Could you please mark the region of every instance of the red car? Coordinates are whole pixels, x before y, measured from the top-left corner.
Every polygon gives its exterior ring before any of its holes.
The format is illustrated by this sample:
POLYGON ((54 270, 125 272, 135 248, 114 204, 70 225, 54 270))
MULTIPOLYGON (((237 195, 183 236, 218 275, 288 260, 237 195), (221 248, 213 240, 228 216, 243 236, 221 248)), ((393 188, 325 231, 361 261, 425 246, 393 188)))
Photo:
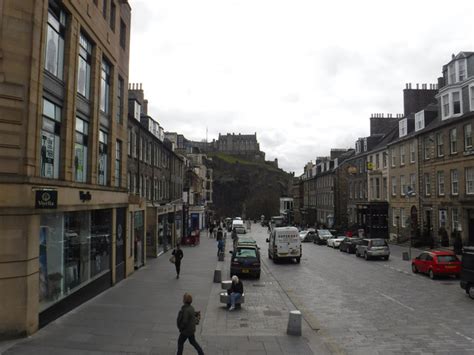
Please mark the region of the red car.
POLYGON ((454 252, 448 251, 429 251, 423 252, 417 257, 412 260, 412 269, 413 273, 427 273, 432 280, 437 276, 444 275, 453 275, 458 278, 460 276, 461 268, 461 262, 456 256, 454 252))

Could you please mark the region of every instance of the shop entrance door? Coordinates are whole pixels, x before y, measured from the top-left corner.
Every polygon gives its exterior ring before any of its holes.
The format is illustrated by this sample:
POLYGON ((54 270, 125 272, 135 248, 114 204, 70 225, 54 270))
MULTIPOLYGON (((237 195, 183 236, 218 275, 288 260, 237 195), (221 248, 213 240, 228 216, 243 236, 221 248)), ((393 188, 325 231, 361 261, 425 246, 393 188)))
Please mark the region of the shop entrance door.
POLYGON ((120 281, 125 278, 125 242, 126 220, 126 208, 118 208, 116 212, 116 231, 115 264, 115 281, 116 283, 120 281))

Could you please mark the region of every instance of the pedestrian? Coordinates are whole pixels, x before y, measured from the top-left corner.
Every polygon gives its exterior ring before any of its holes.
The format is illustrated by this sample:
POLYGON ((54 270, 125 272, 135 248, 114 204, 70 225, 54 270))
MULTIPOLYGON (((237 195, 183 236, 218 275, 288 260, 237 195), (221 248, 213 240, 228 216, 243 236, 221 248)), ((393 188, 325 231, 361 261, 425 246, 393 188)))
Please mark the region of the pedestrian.
POLYGON ((216 235, 216 240, 218 241, 222 239, 223 239, 223 231, 221 227, 218 227, 216 235))
POLYGON ((194 347, 199 355, 205 355, 202 349, 195 339, 195 334, 196 326, 199 322, 200 316, 200 312, 195 312, 194 307, 191 305, 192 301, 192 295, 186 292, 183 296, 183 305, 180 310, 178 314, 177 320, 177 324, 180 334, 178 340, 178 344, 177 355, 181 355, 183 351, 184 344, 188 338, 190 343, 194 347))
POLYGON ((233 244, 233 248, 235 249, 237 245, 238 241, 238 237, 235 226, 232 231, 231 238, 232 236, 233 244))
POLYGON ((176 270, 177 275, 176 276, 177 279, 179 279, 180 269, 181 261, 184 255, 182 250, 180 248, 180 244, 178 243, 172 253, 175 259, 174 262, 176 270))
POLYGON ((228 294, 230 295, 230 306, 229 311, 233 311, 235 309, 235 305, 236 303, 241 297, 244 292, 243 289, 243 285, 242 283, 236 275, 235 275, 233 276, 232 277, 232 282, 231 286, 228 290, 228 294))
POLYGON ((217 257, 218 255, 218 258, 220 253, 224 253, 225 243, 223 239, 219 239, 221 240, 218 240, 217 247, 218 245, 218 250, 217 257))

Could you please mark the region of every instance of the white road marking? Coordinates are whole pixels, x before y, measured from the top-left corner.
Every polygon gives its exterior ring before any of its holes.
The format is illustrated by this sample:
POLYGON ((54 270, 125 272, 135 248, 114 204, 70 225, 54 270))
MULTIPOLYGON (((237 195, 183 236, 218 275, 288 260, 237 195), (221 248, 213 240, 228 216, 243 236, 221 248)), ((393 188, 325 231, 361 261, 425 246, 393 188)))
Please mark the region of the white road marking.
MULTIPOLYGON (((474 339, 461 333, 457 331, 454 331, 455 334, 469 341, 474 343, 474 339)), ((453 329, 445 325, 446 324, 439 323, 440 326, 448 330, 453 331, 453 329)))
POLYGON ((415 311, 415 309, 411 307, 406 305, 399 301, 389 296, 379 292, 376 293, 378 293, 384 297, 396 303, 401 306, 406 308, 412 311, 415 311))

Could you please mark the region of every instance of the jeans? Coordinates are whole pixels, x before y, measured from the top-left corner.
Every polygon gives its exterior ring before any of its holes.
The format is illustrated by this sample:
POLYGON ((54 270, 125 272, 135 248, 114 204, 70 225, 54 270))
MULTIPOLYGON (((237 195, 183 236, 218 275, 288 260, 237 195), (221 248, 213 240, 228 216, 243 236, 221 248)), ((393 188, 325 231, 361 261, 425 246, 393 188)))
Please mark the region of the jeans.
POLYGON ((240 300, 241 296, 241 295, 242 294, 233 292, 230 294, 231 306, 235 307, 235 305, 236 301, 240 300))
POLYGON ((184 344, 187 339, 189 339, 190 344, 196 349, 199 355, 204 355, 204 353, 202 349, 195 339, 195 338, 194 334, 190 336, 185 336, 187 335, 180 334, 178 340, 178 346, 177 355, 182 355, 183 351, 184 344))
POLYGON ((175 264, 176 272, 179 277, 180 271, 180 267, 181 261, 176 261, 175 264))

